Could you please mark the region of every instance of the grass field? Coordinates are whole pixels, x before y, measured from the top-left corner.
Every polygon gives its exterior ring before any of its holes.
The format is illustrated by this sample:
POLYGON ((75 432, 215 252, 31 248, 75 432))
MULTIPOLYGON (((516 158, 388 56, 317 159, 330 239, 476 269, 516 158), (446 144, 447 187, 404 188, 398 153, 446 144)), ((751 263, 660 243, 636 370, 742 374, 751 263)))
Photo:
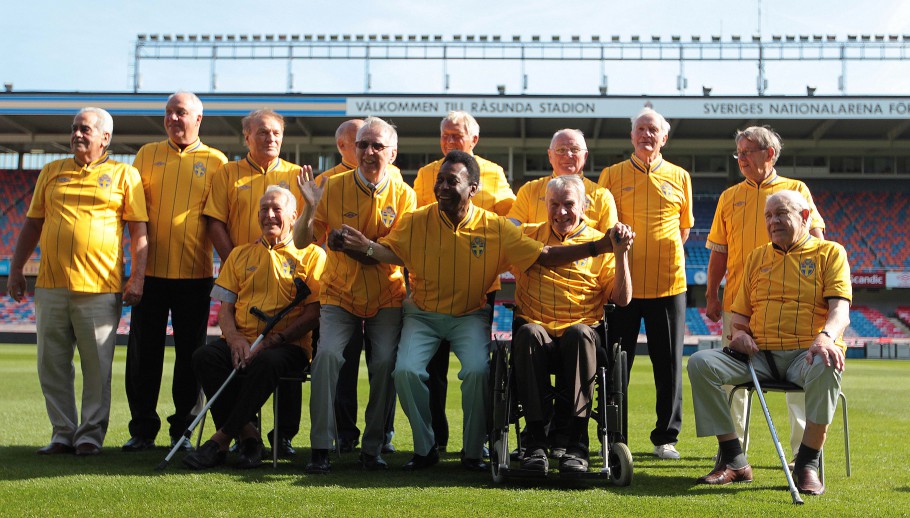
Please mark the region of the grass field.
MULTIPOLYGON (((412 445, 407 420, 399 408, 394 442, 400 452, 386 457, 393 469, 387 473, 367 474, 357 469, 356 454, 348 454, 340 461, 333 459, 333 474, 326 476, 303 475, 301 467, 309 455, 307 411, 294 444, 300 453, 295 461, 244 473, 227 468, 197 474, 182 468, 178 455, 164 473, 153 470, 166 453, 164 447, 135 455, 118 451, 127 438, 128 413, 123 383, 125 348, 119 348, 115 359, 111 423, 103 455, 91 459, 71 456, 39 457, 33 451, 49 441, 50 429, 35 371, 34 346, 0 346, 0 418, 0 516, 238 516, 326 515, 341 516, 591 516, 595 515, 644 516, 763 516, 814 515, 880 517, 910 515, 910 476, 907 435, 910 424, 910 361, 849 360, 843 388, 849 399, 853 477, 845 476, 842 427, 838 417, 830 429, 826 460, 827 495, 807 498, 805 507, 791 506, 784 477, 756 402, 750 460, 755 470, 755 483, 717 488, 693 485, 694 478, 709 472, 717 442, 710 438, 696 439, 687 380, 683 431, 678 446, 683 458, 678 461, 660 461, 652 456, 648 434, 653 423, 654 389, 647 357, 637 358, 630 386, 630 445, 636 466, 631 487, 616 488, 606 484, 566 484, 553 480, 537 484, 493 485, 489 475, 466 472, 459 467, 457 453, 447 453, 438 467, 420 473, 405 473, 399 468, 410 457, 412 445)), ((452 435, 449 452, 461 449, 458 382, 450 384, 449 413, 452 435)), ((782 394, 767 397, 784 438, 788 432, 782 394)), ((158 411, 165 417, 170 412, 169 382, 166 378, 158 411)), ((449 378, 454 380, 458 365, 454 360, 449 378)))

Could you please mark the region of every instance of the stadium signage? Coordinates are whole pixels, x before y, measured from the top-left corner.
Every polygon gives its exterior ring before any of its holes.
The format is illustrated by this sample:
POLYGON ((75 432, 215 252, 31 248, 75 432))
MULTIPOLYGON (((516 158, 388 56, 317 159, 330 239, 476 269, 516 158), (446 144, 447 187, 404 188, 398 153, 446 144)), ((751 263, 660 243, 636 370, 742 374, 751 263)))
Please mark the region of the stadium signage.
POLYGON ((854 287, 882 288, 886 286, 886 277, 885 272, 881 271, 872 271, 874 272, 851 273, 851 282, 854 287))
POLYGON ((585 118, 598 117, 611 118, 633 115, 645 106, 652 107, 669 118, 712 119, 727 119, 745 116, 771 119, 910 119, 910 98, 838 97, 765 97, 761 98, 683 97, 597 97, 486 96, 470 97, 350 96, 346 102, 346 115, 351 116, 373 115, 383 117, 405 116, 420 117, 441 117, 451 110, 464 110, 481 117, 496 118, 524 117, 547 118, 585 118))

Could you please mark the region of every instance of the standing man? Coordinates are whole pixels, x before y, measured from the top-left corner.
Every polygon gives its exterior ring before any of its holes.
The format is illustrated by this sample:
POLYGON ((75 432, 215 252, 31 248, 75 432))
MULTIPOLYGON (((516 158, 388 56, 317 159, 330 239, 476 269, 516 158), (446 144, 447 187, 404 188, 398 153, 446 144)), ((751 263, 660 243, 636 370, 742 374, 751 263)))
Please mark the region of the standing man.
MULTIPOLYGON (((392 377, 401 326, 401 305, 406 293, 403 270, 398 266, 378 263, 369 252, 352 257, 330 248, 322 281, 320 337, 312 367, 312 382, 310 404, 312 457, 305 471, 316 474, 328 473, 331 468, 328 453, 333 441, 334 407, 339 373, 345 361, 343 352, 357 329, 362 329, 372 344, 372 353, 369 358, 370 386, 360 458, 361 468, 368 470, 385 470, 389 467, 381 456, 387 418, 396 401, 392 377)), ((350 225, 373 240, 383 237, 399 224, 401 217, 415 209, 414 190, 386 171, 397 155, 398 136, 393 126, 379 118, 369 117, 358 132, 356 141, 358 168, 329 178, 322 191, 312 182, 301 182, 301 191, 307 199, 307 205, 295 225, 294 240, 298 247, 326 243, 329 229, 350 225)))
MULTIPOLYGON (((207 218, 207 232, 223 263, 235 247, 257 241, 261 235, 258 218, 259 200, 269 185, 277 185, 290 190, 300 173, 311 174, 310 166, 301 167, 280 158, 285 122, 281 115, 271 110, 263 109, 252 112, 242 120, 243 135, 249 152, 243 159, 227 163, 219 169, 212 181, 212 189, 205 206, 204 214, 207 218)), ((267 435, 274 448, 278 448, 279 457, 290 457, 296 453, 291 445, 291 439, 298 433, 302 401, 302 389, 300 384, 292 383, 282 392, 288 394, 280 400, 279 414, 282 428, 276 441, 275 430, 267 435)), ((304 203, 298 193, 295 197, 298 209, 303 211, 304 203)))
POLYGON ((164 120, 168 140, 145 145, 139 150, 134 163, 142 179, 148 214, 149 257, 146 266, 143 299, 133 308, 127 355, 125 383, 131 415, 129 427, 131 437, 122 447, 122 451, 133 452, 154 447, 155 438, 162 424, 156 411, 162 373, 168 313, 173 320, 175 359, 172 389, 175 412, 168 418, 171 447, 180 441, 184 450, 192 449, 190 441, 181 434, 196 416, 191 414, 199 396, 199 384, 193 372, 191 362, 193 352, 205 343, 213 278, 213 248, 206 232, 206 221, 202 214, 214 174, 227 160, 222 152, 204 145, 198 137, 204 109, 198 97, 191 92, 177 92, 168 98, 164 120))
MULTIPOLYGON (((395 229, 377 243, 349 226, 334 229, 329 237, 328 246, 354 256, 366 255, 384 263, 403 265, 408 269, 411 280, 411 296, 404 303, 404 320, 394 373, 396 390, 412 429, 415 455, 404 466, 405 470, 425 469, 439 462, 439 450, 431 423, 427 367, 442 340, 448 340, 461 365, 462 407, 464 413, 462 466, 471 471, 486 471, 488 467, 481 457, 487 430, 487 413, 489 406, 489 353, 491 341, 490 308, 487 303, 487 294, 499 275, 511 265, 520 272, 535 264, 550 266, 561 265, 613 250, 610 238, 606 237, 588 243, 565 246, 549 246, 523 235, 521 230, 502 217, 474 206, 471 201, 479 189, 480 173, 472 155, 459 151, 447 153, 434 187, 438 202, 405 215, 395 229)), ((631 237, 618 229, 610 232, 621 241, 631 237)))
MULTIPOLYGON (((797 191, 807 199, 811 214, 809 233, 823 240, 825 224, 818 212, 808 188, 803 182, 779 176, 774 167, 781 153, 782 143, 779 135, 767 126, 753 126, 737 133, 735 140, 737 149, 735 156, 745 180, 723 192, 720 197, 706 245, 711 251, 708 267, 707 286, 707 317, 714 321, 723 320, 722 342, 725 347, 729 345, 732 333, 731 322, 732 318, 731 307, 741 286, 745 259, 752 250, 771 241, 764 224, 763 213, 766 200, 771 194, 784 190, 797 191), (720 284, 726 273, 727 282, 722 305, 719 296, 720 284)), ((803 393, 786 393, 791 427, 790 443, 793 454, 797 453, 805 425, 805 398, 803 393)), ((746 392, 740 391, 732 409, 737 435, 744 438, 746 392)))
POLYGON ((644 319, 649 355, 652 362, 656 391, 656 424, 650 436, 656 457, 677 460, 680 456, 675 447, 682 424, 682 354, 685 324, 686 286, 684 251, 683 246, 694 223, 691 182, 688 172, 662 159, 661 149, 667 143, 670 126, 664 117, 652 109, 645 108, 633 118, 631 136, 634 152, 630 159, 604 169, 598 183, 612 192, 619 212, 619 220, 631 225, 639 239, 630 251, 629 261, 632 271, 633 298, 628 306, 619 308, 608 316, 610 344, 619 340, 627 354, 629 373, 633 364, 641 320, 644 319))
MULTIPOLYGON (((473 205, 501 216, 507 216, 515 200, 515 196, 501 166, 474 154, 473 151, 479 141, 479 125, 473 116, 463 111, 450 111, 440 122, 440 146, 444 157, 451 151, 460 151, 473 155, 480 169, 479 191, 472 201, 473 205)), ((445 414, 450 347, 448 342, 443 342, 430 365, 429 372, 430 404, 433 426, 441 450, 445 451, 449 435, 448 422, 445 414)), ((419 169, 414 186, 417 197, 417 207, 423 207, 435 202, 434 187, 437 175, 445 158, 442 158, 419 169)), ((488 294, 488 302, 492 308, 495 301, 495 294, 501 287, 497 278, 488 294)))
POLYGON ((554 133, 547 154, 554 173, 550 176, 537 179, 526 183, 519 189, 516 200, 507 216, 516 224, 545 222, 548 218, 547 187, 550 180, 562 176, 576 176, 582 180, 585 191, 585 197, 582 209, 588 225, 603 233, 613 227, 617 221, 617 213, 615 201, 611 192, 584 177, 584 168, 588 155, 583 133, 576 129, 563 129, 554 133))
POLYGON ((852 289, 846 251, 840 244, 819 239, 809 234, 811 215, 808 201, 797 191, 783 190, 769 196, 765 204, 764 217, 770 242, 751 251, 745 258, 741 284, 732 308, 733 337, 727 350, 700 350, 690 358, 687 366, 692 389, 697 436, 716 436, 719 444, 719 455, 712 472, 696 480, 697 484, 724 485, 734 482, 751 482, 754 475, 736 433, 724 387, 752 381, 747 365, 728 351, 750 357, 757 376, 763 379, 782 379, 805 388, 806 423, 794 464, 794 479, 800 493, 818 495, 826 491, 818 476, 820 453, 837 404, 845 362, 844 330, 848 327, 852 289))
POLYGON ((38 454, 75 453, 80 456, 100 454, 109 422, 111 370, 117 329, 122 304, 135 305, 142 297, 147 249, 146 204, 140 176, 134 167, 111 160, 106 152, 112 138, 113 121, 108 111, 88 106, 79 111, 73 120, 71 142, 73 157, 46 164, 39 175, 26 222, 18 239, 10 267, 8 290, 14 300, 21 301, 26 287, 23 267, 39 242, 42 250, 35 294, 37 329, 37 370, 53 432, 50 444, 38 450, 38 454), (81 424, 75 402, 73 354, 76 347, 79 351, 83 380, 81 424), (122 286, 123 253, 121 245, 124 222, 129 226, 132 270, 129 280, 122 286))
MULTIPOLYGON (((335 417, 340 451, 344 453, 351 452, 359 443, 360 431, 357 425, 358 406, 357 385, 361 351, 365 350, 368 358, 371 352, 371 344, 364 338, 362 329, 357 328, 344 352, 344 363, 339 374, 337 391, 335 401, 335 417)), ((337 150, 341 156, 341 163, 317 176, 315 180, 317 187, 324 188, 327 179, 340 173, 358 168, 356 144, 357 131, 364 125, 363 119, 352 119, 344 122, 338 127, 335 134, 337 150)), ((394 431, 394 404, 387 420, 385 442, 382 453, 391 453, 395 451, 391 442, 394 431)), ((393 164, 388 164, 386 172, 401 181, 400 169, 393 164)))

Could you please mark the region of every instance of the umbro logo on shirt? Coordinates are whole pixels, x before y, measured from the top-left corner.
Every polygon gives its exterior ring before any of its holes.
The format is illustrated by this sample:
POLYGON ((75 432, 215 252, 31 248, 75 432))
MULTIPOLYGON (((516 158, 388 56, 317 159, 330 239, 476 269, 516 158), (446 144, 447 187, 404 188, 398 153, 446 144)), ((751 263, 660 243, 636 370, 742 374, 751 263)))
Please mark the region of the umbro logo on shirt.
POLYGON ((344 213, 343 216, 346 218, 354 218, 358 216, 358 213, 349 211, 349 212, 344 213))
POLYGON ((247 272, 252 272, 256 271, 257 267, 258 266, 251 266, 247 268, 246 269, 247 272))
POLYGON ((630 186, 626 186, 628 187, 624 187, 622 190, 626 192, 630 192, 634 190, 634 187, 630 186))
POLYGON ((740 207, 746 204, 745 203, 744 201, 739 201, 735 203, 734 202, 734 207, 740 207))
POLYGON ((247 190, 251 189, 251 186, 246 184, 238 187, 238 190, 247 190))
POLYGON ((157 161, 159 162, 155 162, 153 165, 157 167, 161 167, 165 166, 166 163, 163 161, 157 161))

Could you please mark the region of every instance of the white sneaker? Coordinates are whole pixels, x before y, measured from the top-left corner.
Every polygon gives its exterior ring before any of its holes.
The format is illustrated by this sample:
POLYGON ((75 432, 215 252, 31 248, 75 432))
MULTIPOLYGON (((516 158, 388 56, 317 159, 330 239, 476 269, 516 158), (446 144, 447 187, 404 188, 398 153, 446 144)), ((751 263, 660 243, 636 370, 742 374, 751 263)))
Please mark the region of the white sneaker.
POLYGON ((654 451, 654 455, 662 459, 680 459, 681 457, 679 453, 673 444, 662 444, 664 445, 655 446, 654 451))

